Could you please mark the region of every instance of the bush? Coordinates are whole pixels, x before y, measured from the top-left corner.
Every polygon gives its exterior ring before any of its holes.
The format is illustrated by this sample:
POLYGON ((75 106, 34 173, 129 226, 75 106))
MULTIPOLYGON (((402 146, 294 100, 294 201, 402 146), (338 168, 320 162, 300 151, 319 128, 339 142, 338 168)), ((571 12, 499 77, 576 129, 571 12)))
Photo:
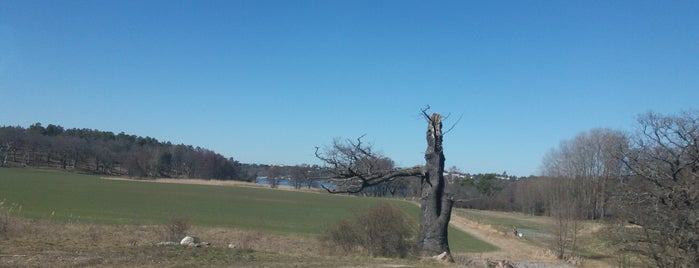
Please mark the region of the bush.
POLYGON ((383 204, 378 206, 355 211, 353 218, 341 220, 329 227, 325 230, 321 240, 327 244, 345 252, 365 252, 373 256, 394 257, 399 257, 403 258, 407 256, 412 252, 416 237, 415 220, 406 215, 401 209, 387 204, 383 204))
POLYGON ((166 241, 176 242, 180 242, 187 234, 191 226, 189 218, 172 218, 166 222, 162 225, 163 231, 163 239, 166 241))

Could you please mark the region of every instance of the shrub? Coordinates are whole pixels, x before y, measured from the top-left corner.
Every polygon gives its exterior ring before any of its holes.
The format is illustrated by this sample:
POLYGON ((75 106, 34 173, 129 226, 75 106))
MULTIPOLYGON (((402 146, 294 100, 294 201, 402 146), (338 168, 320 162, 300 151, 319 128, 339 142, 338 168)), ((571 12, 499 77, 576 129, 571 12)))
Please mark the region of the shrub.
POLYGON ((187 234, 191 226, 189 218, 172 218, 164 223, 162 226, 163 230, 163 238, 165 241, 180 242, 187 234))
POLYGON ((325 230, 321 240, 327 244, 345 252, 350 252, 354 251, 365 252, 373 256, 394 257, 406 257, 412 251, 416 236, 415 221, 407 215, 399 208, 387 204, 383 204, 378 206, 356 211, 353 218, 341 220, 329 227, 325 230))

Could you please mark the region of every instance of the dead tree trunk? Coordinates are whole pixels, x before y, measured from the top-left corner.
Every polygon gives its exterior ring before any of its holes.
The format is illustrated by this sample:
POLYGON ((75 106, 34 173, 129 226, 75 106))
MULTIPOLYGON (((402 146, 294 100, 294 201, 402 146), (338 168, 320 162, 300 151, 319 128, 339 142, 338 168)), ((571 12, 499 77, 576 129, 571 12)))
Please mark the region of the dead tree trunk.
POLYGON ((446 183, 443 175, 445 158, 443 153, 442 138, 443 138, 441 116, 435 113, 430 116, 424 115, 429 123, 426 136, 428 145, 425 154, 426 165, 425 170, 421 183, 421 213, 418 246, 419 253, 424 256, 432 256, 446 252, 450 261, 451 257, 447 236, 448 228, 453 202, 451 198, 445 191, 446 183))
POLYGON ((435 256, 446 252, 446 260, 453 261, 449 248, 447 232, 450 219, 453 201, 446 188, 446 181, 444 177, 444 166, 445 160, 442 144, 442 117, 438 114, 427 115, 425 108, 422 112, 428 122, 427 137, 426 135, 428 145, 425 154, 426 166, 403 169, 397 169, 383 164, 389 159, 372 152, 372 146, 362 144, 361 136, 356 142, 350 140, 343 142, 336 140, 331 147, 322 151, 317 147, 315 155, 330 167, 330 180, 337 185, 334 189, 325 189, 332 193, 360 193, 366 188, 400 179, 413 178, 417 177, 421 179, 421 212, 417 252, 422 256, 435 256))

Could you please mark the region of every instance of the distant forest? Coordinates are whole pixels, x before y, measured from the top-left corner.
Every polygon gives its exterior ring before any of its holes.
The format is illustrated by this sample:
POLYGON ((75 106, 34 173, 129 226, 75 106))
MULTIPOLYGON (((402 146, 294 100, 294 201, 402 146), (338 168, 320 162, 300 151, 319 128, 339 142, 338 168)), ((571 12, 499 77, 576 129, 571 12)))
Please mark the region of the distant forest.
POLYGON ((229 180, 252 180, 256 175, 247 173, 245 167, 232 158, 227 158, 211 150, 182 144, 176 145, 169 142, 161 142, 154 138, 95 130, 91 129, 65 129, 58 125, 49 124, 46 128, 38 122, 26 128, 15 126, 0 126, 0 167, 44 167, 114 176, 191 178, 229 180))

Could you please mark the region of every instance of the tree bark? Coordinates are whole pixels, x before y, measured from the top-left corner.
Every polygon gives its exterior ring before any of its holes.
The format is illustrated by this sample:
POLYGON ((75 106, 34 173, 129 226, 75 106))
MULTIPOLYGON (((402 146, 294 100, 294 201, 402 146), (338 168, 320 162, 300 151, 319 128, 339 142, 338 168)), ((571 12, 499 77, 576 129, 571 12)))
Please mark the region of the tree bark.
POLYGON ((426 137, 428 145, 425 154, 426 165, 424 175, 421 182, 421 214, 418 247, 419 253, 424 256, 432 256, 447 252, 448 258, 452 262, 447 236, 448 228, 453 202, 450 195, 445 192, 446 183, 443 175, 445 158, 443 153, 442 140, 442 128, 441 115, 434 113, 429 117, 425 114, 429 124, 426 137))

